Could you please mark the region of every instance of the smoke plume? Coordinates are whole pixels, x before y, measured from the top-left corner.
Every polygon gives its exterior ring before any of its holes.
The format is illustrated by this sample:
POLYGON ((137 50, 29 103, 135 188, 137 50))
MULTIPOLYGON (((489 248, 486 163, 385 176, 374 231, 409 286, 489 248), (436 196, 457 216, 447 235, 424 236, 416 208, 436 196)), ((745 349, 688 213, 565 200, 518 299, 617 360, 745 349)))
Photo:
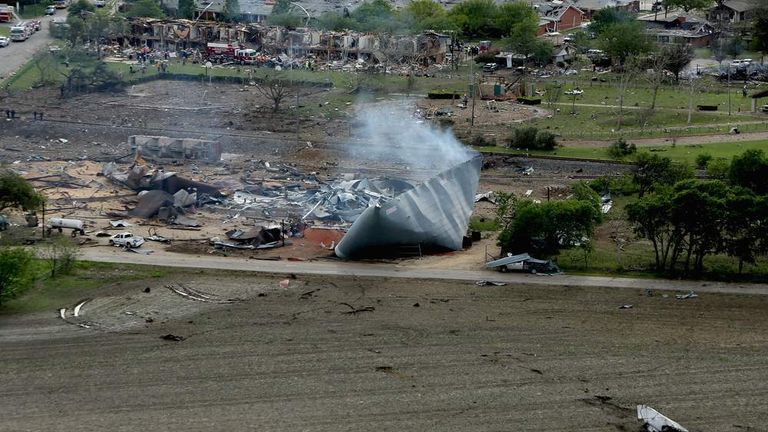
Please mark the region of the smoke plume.
POLYGON ((401 163, 413 169, 426 169, 442 171, 473 157, 476 153, 458 141, 450 130, 441 130, 427 122, 415 117, 413 107, 395 103, 364 106, 357 111, 353 133, 355 141, 348 145, 353 158, 395 163, 401 163))

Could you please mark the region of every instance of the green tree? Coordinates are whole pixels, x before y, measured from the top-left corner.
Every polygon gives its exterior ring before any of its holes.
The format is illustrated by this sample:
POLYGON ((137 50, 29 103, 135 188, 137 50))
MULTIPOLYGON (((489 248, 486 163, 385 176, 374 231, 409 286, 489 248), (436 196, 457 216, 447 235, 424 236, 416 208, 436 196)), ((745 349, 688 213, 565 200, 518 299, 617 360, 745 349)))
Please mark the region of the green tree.
POLYGON ((768 164, 768 160, 762 150, 752 149, 746 151, 742 154, 733 158, 731 164, 729 172, 729 178, 732 184, 744 187, 749 189, 760 195, 768 194, 768 164))
POLYGON ((354 29, 356 26, 356 22, 349 17, 345 17, 339 14, 331 12, 325 12, 319 16, 316 22, 316 26, 321 29, 335 31, 341 31, 354 29))
POLYGON ((703 272, 703 259, 707 255, 719 252, 723 249, 723 228, 726 224, 728 217, 725 203, 728 187, 723 182, 716 180, 703 180, 689 179, 675 184, 671 201, 671 221, 680 236, 680 242, 673 248, 670 270, 674 272, 677 261, 684 256, 683 269, 686 274, 691 270, 697 273, 703 272))
POLYGON ((504 3, 499 6, 495 24, 503 36, 507 36, 513 33, 520 34, 532 34, 535 38, 537 30, 539 18, 535 11, 526 2, 514 2, 510 3, 504 3))
POLYGON ((280 15, 284 14, 289 13, 292 5, 290 0, 277 0, 275 3, 271 12, 272 15, 280 15))
POLYGON ((196 9, 194 0, 179 0, 178 7, 178 17, 186 19, 194 19, 196 14, 196 9))
POLYGON ((626 205, 627 220, 632 224, 637 235, 650 241, 653 247, 655 256, 655 267, 657 271, 665 271, 669 261, 670 253, 675 245, 679 243, 680 233, 676 230, 671 221, 671 197, 667 190, 662 192, 648 195, 626 205))
POLYGON ((238 0, 225 0, 224 7, 222 11, 223 19, 229 22, 237 22, 240 18, 242 14, 241 13, 239 2, 238 0))
POLYGON ((637 154, 636 161, 636 166, 633 172, 633 182, 638 186, 638 193, 641 198, 648 192, 655 190, 658 185, 672 185, 679 181, 692 177, 693 173, 691 168, 684 164, 672 162, 669 158, 645 152, 637 154))
POLYGON ((515 219, 506 230, 502 231, 499 236, 499 244, 504 252, 512 252, 517 253, 530 252, 548 255, 557 254, 559 250, 581 244, 585 238, 590 238, 593 234, 595 228, 601 219, 601 214, 591 202, 572 199, 560 201, 554 201, 538 204, 528 201, 521 202, 518 206, 515 219))
POLYGON ((597 35, 600 35, 609 27, 616 24, 622 24, 632 22, 634 19, 631 14, 618 8, 606 7, 595 12, 589 26, 589 30, 597 35))
POLYGON ((739 259, 738 272, 742 273, 744 263, 754 264, 759 255, 765 255, 768 251, 768 198, 755 196, 750 190, 740 189, 728 197, 725 203, 728 215, 725 224, 725 241, 727 254, 739 259))
POLYGON ((138 17, 159 18, 163 18, 165 15, 156 0, 137 0, 131 4, 125 15, 128 17, 138 17))
POLYGON ((683 9, 685 12, 689 12, 692 10, 704 10, 708 9, 712 6, 713 2, 712 0, 663 0, 662 6, 667 10, 677 8, 683 9))
POLYGON ((3 168, 0 172, 0 211, 9 208, 21 207, 24 210, 35 210, 41 207, 44 202, 44 197, 35 191, 33 187, 22 177, 13 171, 3 168))
POLYGON ((401 18, 405 26, 413 32, 420 32, 426 30, 448 31, 456 29, 453 23, 448 17, 448 15, 442 5, 433 0, 412 0, 406 7, 401 14, 401 18))
POLYGON ((68 17, 80 16, 84 12, 95 12, 95 5, 87 0, 79 0, 69 6, 68 11, 68 17))
POLYGON ((18 295, 30 286, 33 280, 32 274, 32 267, 33 253, 23 248, 18 248, 0 247, 0 305, 18 295))
POLYGON ((760 4, 754 12, 754 16, 752 22, 752 34, 751 49, 760 52, 764 56, 768 51, 768 5, 760 4))
POLYGON ((649 53, 653 47, 646 35, 642 24, 635 21, 630 22, 616 23, 607 26, 599 37, 599 44, 606 53, 615 62, 623 66, 628 58, 641 54, 649 53))
POLYGON ((350 16, 356 23, 356 29, 360 31, 379 31, 392 28, 397 20, 395 11, 390 3, 386 0, 373 0, 363 4, 353 11, 350 16))
POLYGON ((466 38, 482 38, 487 37, 494 38, 502 36, 503 33, 496 24, 498 17, 498 8, 493 0, 465 0, 452 8, 448 14, 450 18, 466 38))

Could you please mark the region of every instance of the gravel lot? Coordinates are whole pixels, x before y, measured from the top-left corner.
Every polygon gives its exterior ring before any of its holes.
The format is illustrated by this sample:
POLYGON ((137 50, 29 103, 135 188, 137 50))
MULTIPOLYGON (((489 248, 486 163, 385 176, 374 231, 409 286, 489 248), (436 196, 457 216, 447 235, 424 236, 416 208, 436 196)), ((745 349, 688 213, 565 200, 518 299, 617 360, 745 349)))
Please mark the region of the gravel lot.
POLYGON ((67 323, 52 312, 0 317, 0 410, 3 414, 0 430, 221 430, 320 431, 401 430, 467 431, 518 430, 588 431, 639 430, 633 411, 636 404, 645 402, 692 430, 755 431, 767 424, 768 366, 765 361, 768 322, 765 297, 707 294, 688 300, 631 290, 554 287, 478 287, 470 283, 300 276, 283 289, 278 285, 283 276, 205 273, 197 271, 159 279, 123 283, 94 291, 75 319, 68 304, 67 323), (168 285, 183 289, 209 301, 193 300, 169 290, 168 285), (186 337, 178 342, 159 339, 167 333, 186 337), (633 304, 631 309, 619 310, 621 304, 633 304))

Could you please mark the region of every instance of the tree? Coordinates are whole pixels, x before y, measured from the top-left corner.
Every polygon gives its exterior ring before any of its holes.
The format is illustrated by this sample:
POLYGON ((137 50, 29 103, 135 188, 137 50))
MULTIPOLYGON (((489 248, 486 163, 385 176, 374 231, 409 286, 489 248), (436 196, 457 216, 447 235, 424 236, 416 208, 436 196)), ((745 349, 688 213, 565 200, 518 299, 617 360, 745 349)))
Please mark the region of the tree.
POLYGON ((671 222, 671 199, 669 193, 656 193, 641 198, 634 202, 627 204, 626 209, 628 221, 632 223, 636 234, 651 241, 655 256, 655 267, 658 272, 666 270, 671 250, 679 240, 679 234, 671 222))
POLYGON ((747 188, 760 195, 768 194, 768 182, 765 181, 768 179, 768 160, 762 150, 750 149, 740 155, 733 157, 730 168, 729 175, 730 182, 735 185, 741 186, 747 188))
POLYGON ((492 0, 465 0, 452 8, 448 13, 449 17, 466 38, 501 37, 503 32, 498 28, 496 24, 498 16, 498 8, 492 0))
POLYGON ((292 6, 290 0, 277 0, 275 3, 271 12, 271 15, 280 15, 289 13, 292 6))
POLYGON ((671 45, 665 45, 662 49, 662 55, 666 60, 666 69, 675 75, 675 81, 679 82, 679 75, 688 65, 693 59, 695 55, 692 47, 687 44, 675 44, 671 45))
POLYGON ((39 249, 39 256, 48 263, 51 278, 55 278, 59 275, 69 274, 74 268, 79 252, 78 247, 69 238, 60 236, 53 239, 39 249))
POLYGON ((222 11, 223 19, 228 22, 235 22, 239 20, 242 14, 241 13, 239 2, 238 0, 226 0, 222 11))
POLYGON ((755 9, 752 24, 752 36, 751 49, 760 52, 764 57, 768 50, 768 7, 764 3, 756 4, 757 8, 755 9))
POLYGON ((601 214, 590 201, 568 200, 554 201, 538 204, 529 201, 521 202, 518 207, 516 217, 509 227, 499 234, 499 244, 504 252, 532 252, 547 255, 557 254, 560 249, 576 246, 592 236, 595 228, 601 219, 601 214))
POLYGON ((757 196, 749 190, 739 189, 727 198, 725 204, 728 216, 725 222, 725 244, 727 255, 739 258, 738 272, 742 272, 744 263, 754 264, 758 255, 765 255, 768 250, 768 198, 757 196))
POLYGON ((128 17, 138 17, 159 18, 163 18, 165 15, 163 11, 155 0, 138 0, 131 4, 130 7, 125 15, 128 17))
POLYGON ((356 23, 356 29, 360 31, 379 31, 392 28, 394 23, 397 21, 395 11, 390 3, 386 0, 372 0, 372 1, 364 3, 352 12, 350 16, 356 23))
POLYGON ((0 250, 0 306, 3 302, 15 297, 31 285, 33 279, 31 273, 31 266, 33 258, 33 253, 23 248, 14 248, 2 247, 0 250))
POLYGON ((272 102, 272 110, 274 114, 279 111, 281 102, 288 96, 288 82, 284 77, 277 75, 269 76, 269 75, 264 78, 263 82, 256 86, 255 89, 264 97, 268 99, 272 102))
POLYGON ((178 7, 178 17, 186 19, 194 19, 196 14, 196 9, 194 0, 179 0, 178 7))
POLYGON ((634 19, 629 12, 617 8, 605 7, 594 13, 592 20, 589 26, 589 30, 597 35, 601 35, 607 28, 613 25, 632 22, 634 19))
POLYGON ((638 154, 636 160, 636 166, 633 172, 633 182, 638 186, 638 194, 641 199, 648 192, 655 190, 658 185, 672 185, 679 181, 693 177, 693 172, 689 166, 679 163, 672 162, 670 158, 644 152, 638 154))
POLYGON ((499 6, 495 24, 500 31, 502 35, 506 36, 514 34, 518 36, 522 35, 535 37, 537 30, 539 18, 535 11, 526 3, 522 2, 514 2, 510 3, 504 3, 499 6))
POLYGON ((0 211, 9 208, 21 207, 24 210, 35 210, 42 206, 45 200, 43 196, 35 191, 33 187, 22 177, 13 171, 3 168, 0 172, 0 211))
POLYGON ((643 25, 635 21, 630 22, 621 22, 608 25, 599 37, 599 44, 606 53, 619 65, 623 66, 628 58, 641 54, 647 53, 651 51, 653 46, 648 39, 645 33, 643 25))
POLYGON ((685 12, 689 12, 692 10, 704 10, 710 8, 713 4, 712 0, 663 0, 663 7, 667 10, 677 8, 683 9, 685 12))
POLYGON ((68 9, 68 18, 71 17, 80 16, 85 12, 95 12, 95 5, 87 0, 78 0, 78 1, 70 5, 68 9))
POLYGON ((406 7, 401 14, 401 18, 405 26, 413 32, 420 32, 424 30, 435 30, 442 31, 455 29, 453 22, 449 19, 445 8, 440 4, 433 0, 412 0, 406 7))

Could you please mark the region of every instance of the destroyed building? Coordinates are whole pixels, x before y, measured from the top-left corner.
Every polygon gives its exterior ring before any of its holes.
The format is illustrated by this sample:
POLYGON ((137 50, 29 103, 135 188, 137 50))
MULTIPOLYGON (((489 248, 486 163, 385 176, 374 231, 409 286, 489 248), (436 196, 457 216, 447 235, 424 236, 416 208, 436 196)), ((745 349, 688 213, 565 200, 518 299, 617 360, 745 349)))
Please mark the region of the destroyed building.
POLYGON ((218 43, 222 42, 246 46, 270 55, 284 54, 293 57, 311 57, 328 62, 341 60, 360 59, 375 63, 414 62, 424 65, 445 63, 451 42, 450 36, 430 31, 414 36, 400 36, 387 34, 327 31, 308 28, 289 29, 275 26, 267 26, 255 23, 239 23, 235 24, 206 21, 196 21, 176 19, 132 18, 130 22, 130 32, 127 38, 117 41, 129 46, 168 50, 193 49, 204 49, 207 43, 218 43))
POLYGON ((413 247, 433 249, 461 250, 475 199, 483 159, 478 155, 470 159, 442 172, 418 186, 399 195, 390 200, 382 200, 367 208, 355 221, 339 244, 335 248, 336 255, 342 258, 352 258, 383 255, 404 247, 413 247))

